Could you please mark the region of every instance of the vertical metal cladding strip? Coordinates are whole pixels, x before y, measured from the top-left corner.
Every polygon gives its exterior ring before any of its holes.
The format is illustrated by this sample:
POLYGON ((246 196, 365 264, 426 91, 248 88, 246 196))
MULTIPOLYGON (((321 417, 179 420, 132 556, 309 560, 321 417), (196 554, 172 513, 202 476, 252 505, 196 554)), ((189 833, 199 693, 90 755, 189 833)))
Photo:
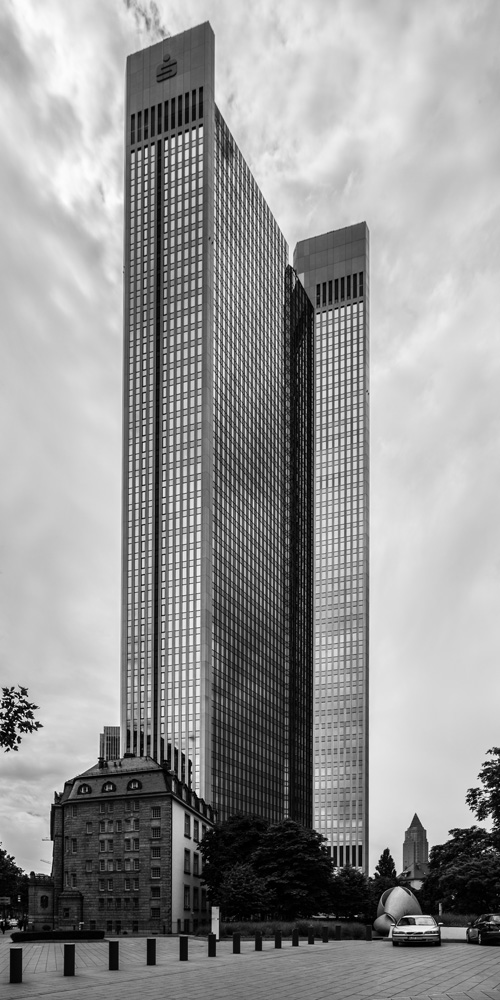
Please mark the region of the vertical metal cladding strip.
POLYGON ((155 441, 154 447, 155 461, 154 496, 154 523, 153 527, 154 539, 153 620, 153 654, 152 677, 153 687, 152 710, 152 737, 150 753, 158 760, 163 759, 160 750, 160 735, 158 718, 160 665, 159 660, 161 655, 160 636, 160 619, 161 547, 160 543, 161 529, 161 487, 162 465, 161 461, 162 377, 161 350, 162 310, 162 241, 163 219, 162 179, 163 175, 162 156, 162 142, 158 139, 156 162, 156 198, 155 243, 156 258, 155 265, 155 415, 154 427, 155 441))

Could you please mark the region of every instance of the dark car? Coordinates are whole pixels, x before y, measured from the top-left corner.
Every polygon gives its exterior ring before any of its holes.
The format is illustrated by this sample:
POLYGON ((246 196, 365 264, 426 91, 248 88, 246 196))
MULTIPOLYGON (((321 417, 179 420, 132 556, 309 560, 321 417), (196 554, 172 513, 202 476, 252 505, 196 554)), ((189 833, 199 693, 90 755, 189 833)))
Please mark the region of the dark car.
POLYGON ((479 918, 468 926, 466 932, 466 936, 468 943, 476 943, 480 945, 484 945, 492 941, 500 941, 500 914, 491 913, 481 915, 479 918))

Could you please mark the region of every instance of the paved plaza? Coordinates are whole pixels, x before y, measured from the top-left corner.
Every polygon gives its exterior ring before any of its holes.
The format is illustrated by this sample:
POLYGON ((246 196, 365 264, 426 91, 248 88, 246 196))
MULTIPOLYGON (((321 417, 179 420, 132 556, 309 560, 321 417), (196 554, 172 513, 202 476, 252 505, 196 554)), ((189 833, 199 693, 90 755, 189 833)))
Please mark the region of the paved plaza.
POLYGON ((179 942, 177 938, 158 938, 157 943, 157 965, 146 966, 146 942, 145 938, 119 939, 120 969, 113 972, 108 971, 108 941, 76 942, 76 973, 74 977, 63 977, 63 943, 23 943, 23 983, 9 984, 9 951, 14 946, 7 934, 0 941, 0 997, 4 1000, 53 997, 63 1000, 202 1000, 394 1000, 500 1000, 500 948, 471 946, 457 940, 444 940, 441 948, 393 948, 389 941, 349 941, 308 944, 302 939, 299 948, 284 940, 282 950, 274 949, 274 942, 264 940, 262 953, 255 952, 253 941, 241 941, 241 955, 232 955, 232 942, 218 942, 216 958, 207 958, 207 939, 189 938, 189 962, 179 962, 179 942))

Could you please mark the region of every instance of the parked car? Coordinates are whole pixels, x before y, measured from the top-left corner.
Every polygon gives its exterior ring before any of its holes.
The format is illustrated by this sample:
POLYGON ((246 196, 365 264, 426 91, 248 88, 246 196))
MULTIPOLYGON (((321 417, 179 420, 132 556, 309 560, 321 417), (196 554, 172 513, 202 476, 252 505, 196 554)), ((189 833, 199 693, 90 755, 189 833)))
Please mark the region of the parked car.
POLYGON ((431 915, 419 914, 417 915, 408 915, 401 917, 392 930, 392 940, 393 946, 397 946, 401 944, 431 944, 441 946, 441 934, 440 927, 431 915))
POLYGON ((490 914, 483 914, 467 927, 466 932, 467 943, 472 943, 474 942, 480 945, 484 945, 491 941, 500 941, 500 914, 488 913, 490 914))

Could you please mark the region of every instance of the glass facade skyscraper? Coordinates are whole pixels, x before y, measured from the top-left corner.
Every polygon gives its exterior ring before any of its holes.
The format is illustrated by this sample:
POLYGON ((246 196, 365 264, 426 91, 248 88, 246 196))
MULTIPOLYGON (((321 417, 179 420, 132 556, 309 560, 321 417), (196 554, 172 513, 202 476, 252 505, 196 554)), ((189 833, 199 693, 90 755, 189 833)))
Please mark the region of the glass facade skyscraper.
POLYGON ((125 300, 122 661, 122 751, 163 759, 224 817, 240 811, 278 820, 288 815, 310 826, 312 819, 312 666, 313 308, 287 261, 287 245, 214 101, 214 36, 207 23, 128 57, 127 68, 125 191, 125 300))
POLYGON ((297 243, 293 264, 315 309, 314 573, 314 797, 313 826, 328 839, 335 865, 350 864, 365 868, 367 863, 368 813, 369 523, 369 339, 368 316, 369 276, 369 235, 365 222, 297 243))

